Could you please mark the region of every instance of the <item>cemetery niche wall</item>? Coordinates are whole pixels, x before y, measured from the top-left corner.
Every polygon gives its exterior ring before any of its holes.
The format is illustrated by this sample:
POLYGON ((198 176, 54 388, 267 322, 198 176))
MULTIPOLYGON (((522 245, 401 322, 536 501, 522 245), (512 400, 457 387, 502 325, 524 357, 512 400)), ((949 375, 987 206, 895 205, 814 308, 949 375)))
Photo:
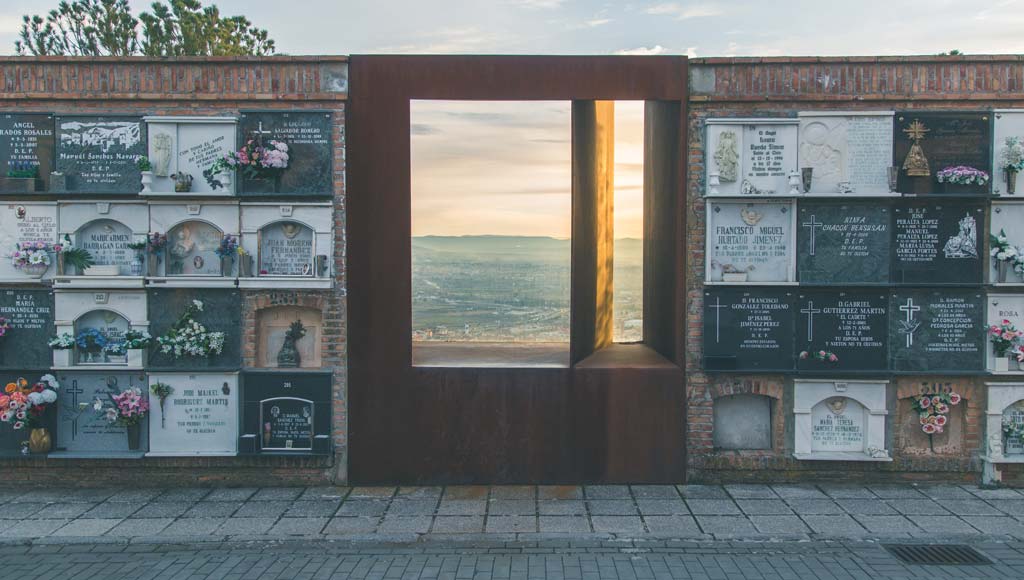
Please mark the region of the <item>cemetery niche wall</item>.
POLYGON ((247 372, 244 376, 242 433, 240 437, 240 449, 242 454, 299 454, 326 455, 331 452, 332 399, 331 390, 332 376, 330 372, 307 372, 295 373, 273 372, 247 372))
POLYGON ((88 251, 95 265, 81 271, 69 264, 57 269, 62 270, 55 280, 55 286, 61 287, 109 289, 120 288, 143 288, 144 282, 145 249, 139 247, 146 239, 149 228, 149 210, 145 202, 131 201, 73 201, 58 204, 60 221, 59 236, 62 242, 70 241, 72 246, 88 251))
POLYGON ((146 155, 146 127, 141 117, 128 115, 90 115, 74 116, 63 115, 56 117, 57 139, 56 172, 50 176, 50 185, 52 193, 85 194, 138 194, 141 190, 141 171, 137 163, 139 158, 146 155))
POLYGON ((322 353, 323 335, 323 315, 321 310, 309 307, 281 305, 258 310, 256 316, 256 366, 263 368, 320 368, 323 363, 322 353))
POLYGON ((148 116, 144 118, 148 128, 148 159, 151 165, 150 175, 141 193, 149 195, 188 195, 192 196, 233 195, 235 171, 217 163, 227 155, 236 152, 237 118, 229 117, 148 116))
POLYGON ((148 378, 152 412, 149 419, 150 456, 232 456, 237 454, 239 427, 239 382, 237 373, 150 373, 148 378))
POLYGON ((790 176, 797 171, 797 148, 798 120, 781 118, 733 119, 714 118, 706 120, 705 131, 705 176, 706 192, 707 196, 784 196, 796 193, 790 186, 790 176))
POLYGON ((50 175, 54 168, 55 151, 54 122, 54 115, 28 113, 24 114, 0 114, 0 194, 28 194, 48 192, 50 187, 50 175))
POLYGON ((238 268, 238 252, 239 208, 236 202, 221 202, 183 203, 162 201, 150 203, 150 231, 166 234, 166 246, 159 253, 156 276, 150 280, 150 286, 181 287, 234 287, 238 268))
POLYGON ((8 254, 21 244, 34 244, 41 241, 50 248, 58 241, 58 212, 56 203, 50 202, 16 201, 3 204, 0 216, 0 246, 3 250, 3 259, 0 259, 0 282, 20 284, 38 284, 52 279, 56 272, 56 268, 52 263, 55 258, 51 250, 49 256, 51 263, 41 275, 29 269, 16 267, 8 254))
POLYGON ((993 202, 991 209, 989 234, 1002 240, 1005 247, 997 249, 1001 251, 993 256, 992 251, 998 248, 990 242, 990 248, 988 264, 988 283, 998 286, 1011 285, 1024 286, 1024 264, 1020 255, 1020 249, 1024 247, 1024 202, 1024 197, 1018 200, 1004 199, 993 202))
POLYGON ((56 290, 54 294, 56 337, 67 339, 68 347, 54 347, 52 351, 53 367, 57 369, 101 369, 106 370, 129 369, 142 369, 146 363, 146 351, 140 348, 128 348, 126 333, 130 331, 141 333, 149 331, 149 321, 147 317, 147 299, 145 291, 116 290, 110 291, 56 290))
POLYGON ((258 147, 276 150, 274 168, 254 168, 239 171, 239 194, 243 196, 333 196, 333 166, 334 150, 332 142, 332 113, 325 111, 243 111, 239 119, 239 143, 244 147, 258 147))
POLYGON ((240 256, 239 287, 244 288, 330 288, 332 284, 333 228, 333 213, 330 203, 309 204, 242 203, 241 208, 241 245, 244 252, 240 256))
POLYGON ((1004 477, 999 465, 1024 463, 1024 383, 1014 382, 991 382, 986 384, 988 395, 988 403, 986 408, 984 424, 983 467, 982 479, 985 484, 998 484, 1004 477))

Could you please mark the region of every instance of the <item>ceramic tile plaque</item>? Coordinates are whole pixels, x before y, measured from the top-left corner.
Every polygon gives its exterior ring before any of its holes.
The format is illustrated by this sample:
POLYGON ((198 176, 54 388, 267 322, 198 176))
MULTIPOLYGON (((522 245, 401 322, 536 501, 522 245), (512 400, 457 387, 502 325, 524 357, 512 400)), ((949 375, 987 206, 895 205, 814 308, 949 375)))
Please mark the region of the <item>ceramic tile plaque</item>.
POLYGON ((152 373, 149 377, 149 384, 164 383, 174 390, 161 404, 158 397, 151 395, 152 411, 150 422, 150 455, 159 456, 236 455, 238 442, 238 374, 204 373, 200 374, 152 373))
POLYGON ((62 116, 57 118, 57 151, 56 170, 65 176, 67 193, 138 193, 141 189, 141 173, 137 166, 137 158, 146 155, 146 129, 141 117, 125 116, 62 116))

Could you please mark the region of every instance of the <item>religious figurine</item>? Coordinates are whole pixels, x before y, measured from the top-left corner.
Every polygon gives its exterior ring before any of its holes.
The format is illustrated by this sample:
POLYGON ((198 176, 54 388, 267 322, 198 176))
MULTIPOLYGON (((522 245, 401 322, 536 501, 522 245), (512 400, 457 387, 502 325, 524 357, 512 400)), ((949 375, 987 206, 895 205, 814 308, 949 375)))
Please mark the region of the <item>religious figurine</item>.
POLYGON ((296 346, 297 341, 305 336, 306 330, 299 319, 291 323, 289 330, 285 334, 285 338, 282 346, 277 356, 278 366, 282 368, 295 368, 300 366, 301 362, 301 357, 296 346))
POLYGON ((976 222, 974 217, 969 214, 959 222, 959 233, 948 240, 944 247, 944 253, 946 258, 958 259, 963 258, 978 258, 978 246, 976 222))
POLYGON ((757 225, 763 218, 764 214, 750 207, 743 207, 740 211, 742 221, 749 226, 757 225))
POLYGON ((292 239, 296 237, 300 232, 302 228, 300 224, 293 222, 283 222, 281 225, 281 229, 284 236, 288 239, 292 239))
POLYGON ((875 459, 883 459, 889 457, 889 453, 884 449, 873 447, 868 447, 867 452, 868 456, 875 459))
POLYGON ((903 164, 903 169, 909 177, 926 177, 930 176, 930 170, 929 163, 923 152, 920 142, 930 130, 922 123, 916 119, 907 128, 903 130, 913 141, 911 147, 903 164))
POLYGON ((840 194, 851 194, 855 192, 855 189, 852 184, 848 181, 842 181, 837 184, 838 190, 840 194))
POLYGON ((793 171, 788 174, 788 183, 790 188, 789 195, 797 195, 800 193, 801 181, 801 175, 798 171, 793 171))
POLYGON ((738 177, 738 168, 739 156, 735 131, 723 131, 719 136, 718 142, 714 158, 719 170, 719 177, 722 182, 735 182, 738 177))
POLYGON ((809 193, 811 189, 814 170, 814 167, 802 167, 801 170, 801 180, 804 193, 809 193))
POLYGON ((988 453, 990 457, 998 458, 1003 456, 1003 452, 1002 433, 990 435, 989 440, 988 453))
POLYGON ((826 402, 826 404, 832 414, 838 416, 843 415, 847 406, 848 401, 846 397, 833 397, 826 402))
POLYGON ((151 136, 152 150, 151 160, 153 175, 160 177, 167 177, 169 174, 172 151, 173 138, 170 134, 160 132, 151 136))
POLYGON ((741 184, 741 193, 745 195, 771 195, 775 193, 775 190, 759 189, 748 180, 744 179, 741 184))
POLYGON ((183 224, 175 235, 175 239, 168 251, 173 257, 181 259, 186 257, 191 254, 195 247, 195 242, 192 238, 191 227, 187 224, 183 224))

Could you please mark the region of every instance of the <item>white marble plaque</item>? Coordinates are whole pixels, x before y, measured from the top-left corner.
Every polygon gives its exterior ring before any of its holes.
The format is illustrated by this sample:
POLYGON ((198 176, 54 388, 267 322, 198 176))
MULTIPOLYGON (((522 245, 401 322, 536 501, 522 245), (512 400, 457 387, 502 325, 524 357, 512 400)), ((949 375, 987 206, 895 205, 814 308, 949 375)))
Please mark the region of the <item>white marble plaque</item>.
POLYGON ((865 445, 865 414, 863 406, 854 400, 837 395, 819 403, 812 410, 812 423, 811 446, 812 452, 863 452, 865 445))
MULTIPOLYGON (((1024 425, 1024 401, 1018 401, 1004 410, 1002 416, 1002 425, 1010 424, 1019 427, 1024 425)), ((1024 441, 1019 437, 1010 437, 1004 437, 1004 455, 1024 455, 1024 441)))
MULTIPOLYGON (((58 240, 57 231, 57 208, 55 203, 21 202, 4 203, 0 218, 0 277, 0 281, 23 283, 31 281, 29 277, 15 268, 7 256, 19 243, 41 241, 53 244, 58 240)), ((52 266, 43 278, 48 280, 56 273, 56 267, 52 266)))
MULTIPOLYGON (((55 456, 63 454, 100 457, 132 454, 129 450, 126 428, 109 423, 101 414, 94 411, 92 404, 97 398, 109 404, 109 395, 118 393, 128 388, 137 387, 144 390, 146 385, 136 373, 70 372, 57 374, 62 387, 57 402, 58 425, 55 456)), ((142 451, 146 449, 145 438, 146 426, 143 422, 142 451)))
POLYGON ((797 170, 797 145, 798 123, 797 119, 708 119, 706 126, 706 192, 708 196, 721 195, 787 195, 791 192, 788 184, 789 174, 797 170), (716 177, 719 184, 713 185, 716 177))
MULTIPOLYGON (((1024 330, 1024 294, 990 294, 987 298, 987 324, 989 328, 1000 324, 1005 320, 1009 320, 1016 328, 1024 330)), ((987 358, 987 369, 991 371, 995 370, 996 359, 993 345, 987 332, 985 336, 987 358)), ((1011 371, 1019 370, 1015 360, 1010 366, 1011 371)))
POLYGON ((834 112, 824 113, 800 113, 799 166, 813 168, 810 194, 839 194, 844 192, 839 184, 846 183, 853 190, 847 194, 860 195, 889 194, 888 168, 893 165, 893 111, 863 113, 834 112))
POLYGON ((107 219, 98 219, 86 224, 77 233, 75 239, 76 246, 85 249, 91 254, 96 265, 108 265, 117 266, 120 275, 131 275, 132 265, 136 260, 136 251, 128 247, 134 240, 133 232, 129 227, 115 220, 107 219))
POLYGON ((315 238, 313 230, 300 223, 292 221, 282 221, 265 226, 260 230, 259 241, 259 274, 273 276, 312 276, 314 272, 315 238))
POLYGON ((789 202, 767 202, 716 202, 708 204, 707 251, 707 280, 713 282, 790 282, 794 280, 795 264, 795 234, 793 205, 789 202))
POLYGON ((193 177, 191 193, 228 195, 234 192, 233 187, 215 189, 204 177, 203 172, 214 164, 216 160, 236 149, 236 119, 227 117, 145 117, 149 130, 149 155, 155 175, 152 188, 155 193, 175 193, 174 181, 170 176, 181 171, 193 177))
POLYGON ((740 394, 715 398, 713 408, 714 424, 713 439, 714 447, 719 449, 740 450, 746 449, 757 450, 772 448, 771 398, 762 395, 740 394))
POLYGON ((215 373, 193 374, 155 373, 149 375, 149 386, 161 381, 174 389, 161 406, 159 397, 150 393, 151 406, 150 431, 150 455, 160 456, 233 455, 237 454, 238 436, 238 373, 215 373))

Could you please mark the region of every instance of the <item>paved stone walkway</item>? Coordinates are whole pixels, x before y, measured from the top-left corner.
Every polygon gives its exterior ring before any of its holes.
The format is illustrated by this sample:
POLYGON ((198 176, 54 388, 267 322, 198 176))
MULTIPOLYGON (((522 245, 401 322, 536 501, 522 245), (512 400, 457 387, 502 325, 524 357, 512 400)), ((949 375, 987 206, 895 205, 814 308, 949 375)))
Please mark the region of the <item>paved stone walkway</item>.
POLYGON ((242 488, 112 489, 45 489, 15 492, 12 486, 0 492, 0 543, 105 543, 287 539, 294 537, 380 541, 412 541, 422 538, 487 538, 519 541, 550 537, 599 538, 671 538, 701 540, 760 539, 785 540, 949 538, 1024 540, 1024 494, 1012 489, 985 490, 974 486, 937 485, 931 486, 751 485, 691 486, 593 486, 581 487, 511 486, 477 487, 242 488))
POLYGON ((865 542, 796 542, 784 543, 661 541, 563 541, 507 542, 478 540, 469 543, 424 540, 411 544, 355 544, 351 542, 319 540, 275 542, 180 544, 88 544, 57 546, 0 546, 0 577, 24 580, 62 579, 237 580, 654 580, 684 579, 703 580, 793 580, 982 579, 1014 579, 1024 577, 1024 543, 978 543, 974 547, 993 561, 984 566, 912 566, 901 563, 877 544, 865 542))

